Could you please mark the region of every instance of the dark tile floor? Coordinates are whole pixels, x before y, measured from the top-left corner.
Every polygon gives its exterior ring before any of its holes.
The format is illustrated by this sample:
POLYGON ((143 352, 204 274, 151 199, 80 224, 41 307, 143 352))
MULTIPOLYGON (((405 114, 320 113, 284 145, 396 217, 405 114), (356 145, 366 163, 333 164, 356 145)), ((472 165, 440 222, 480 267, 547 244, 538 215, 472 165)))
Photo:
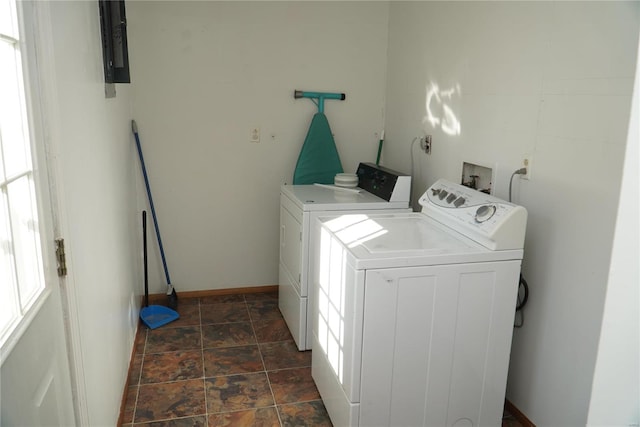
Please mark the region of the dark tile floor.
POLYGON ((140 326, 130 377, 124 416, 124 426, 184 427, 189 426, 332 426, 311 376, 311 352, 298 352, 279 310, 276 292, 186 299, 179 300, 180 319, 155 330, 140 326))
MULTIPOLYGON (((278 308, 277 292, 257 294, 242 294, 179 300, 180 319, 155 330, 149 330, 141 324, 138 335, 127 394, 123 426, 184 427, 207 426, 255 426, 260 427, 301 426, 332 426, 311 376, 311 352, 298 352, 278 308)), ((520 423, 506 412, 501 427, 521 427, 520 423)))

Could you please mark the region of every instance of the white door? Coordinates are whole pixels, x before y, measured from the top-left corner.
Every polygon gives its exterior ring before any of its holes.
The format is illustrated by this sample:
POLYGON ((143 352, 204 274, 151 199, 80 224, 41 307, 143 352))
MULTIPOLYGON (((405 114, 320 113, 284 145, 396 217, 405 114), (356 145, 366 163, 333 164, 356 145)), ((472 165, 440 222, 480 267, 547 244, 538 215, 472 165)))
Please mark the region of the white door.
POLYGON ((33 3, 11 0, 0 0, 0 293, 0 393, 1 425, 14 426, 75 425, 70 371, 63 318, 63 309, 54 248, 54 222, 44 145, 44 140, 33 35, 37 33, 33 3))

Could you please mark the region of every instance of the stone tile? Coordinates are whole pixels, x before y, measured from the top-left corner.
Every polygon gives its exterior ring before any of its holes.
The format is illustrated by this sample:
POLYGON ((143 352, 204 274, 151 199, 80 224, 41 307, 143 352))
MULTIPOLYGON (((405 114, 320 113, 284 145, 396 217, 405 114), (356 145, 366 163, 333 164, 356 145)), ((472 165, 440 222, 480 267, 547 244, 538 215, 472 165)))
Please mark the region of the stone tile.
POLYGON ((247 322, 251 320, 245 303, 243 301, 238 303, 206 304, 201 304, 201 320, 203 325, 207 324, 224 323, 247 322))
POLYGON ((173 352, 148 354, 144 356, 144 360, 140 382, 144 384, 166 382, 190 379, 203 378, 202 350, 189 350, 173 352))
POLYGON ((154 330, 149 330, 147 340, 146 349, 145 353, 154 353, 194 349, 201 349, 201 335, 200 328, 195 326, 189 326, 191 327, 171 328, 162 327, 154 330))
POLYGON ((206 416, 198 416, 196 417, 178 418, 174 419, 145 423, 135 424, 136 427, 140 426, 149 427, 206 427, 207 423, 206 416))
POLYGON ((248 293, 244 295, 247 302, 253 301, 264 300, 278 300, 278 291, 274 291, 272 292, 249 293, 248 293))
POLYGON ((256 321, 274 319, 282 319, 283 317, 278 307, 278 300, 263 300, 261 301, 252 301, 247 303, 248 310, 252 321, 256 321))
POLYGON ((244 294, 231 294, 229 295, 219 295, 204 297, 200 297, 200 304, 215 304, 224 303, 245 302, 244 294))
POLYGON ((135 353, 140 354, 144 353, 147 334, 148 329, 140 320, 134 343, 135 353))
POLYGON ((209 414, 223 412, 237 411, 256 408, 274 406, 273 398, 265 372, 261 373, 216 377, 205 380, 207 400, 207 410, 209 414))
POLYGON ((503 412, 502 424, 501 422, 502 427, 523 427, 523 426, 509 411, 505 409, 504 414, 503 412))
POLYGON ((204 383, 202 379, 165 383, 144 385, 140 385, 134 419, 134 423, 163 420, 201 415, 206 415, 204 383))
POLYGON ((293 340, 292 340, 278 342, 261 344, 259 346, 264 362, 266 370, 275 370, 288 368, 305 367, 311 366, 311 351, 299 352, 293 340))
POLYGON ((253 322, 256 338, 259 343, 282 341, 291 340, 292 338, 284 319, 280 318, 263 320, 253 322))
POLYGON ((138 392, 138 385, 127 388, 127 392, 123 417, 123 424, 132 423, 135 409, 137 396, 138 392))
POLYGON ((280 427, 280 423, 277 411, 275 407, 269 407, 250 410, 209 415, 209 427, 232 427, 241 426, 264 427, 280 427))
POLYGON ((200 308, 198 304, 183 304, 178 307, 177 311, 180 317, 176 320, 166 325, 167 328, 173 327, 196 326, 200 326, 200 308))
POLYGON ((127 392, 122 425, 168 427, 234 426, 262 426, 269 427, 284 426, 331 425, 310 373, 311 351, 299 352, 278 309, 278 292, 255 294, 237 294, 200 298, 180 299, 178 309, 181 319, 152 331, 142 325, 136 337, 134 358, 129 375, 130 386, 127 392))
POLYGON ((250 322, 243 322, 239 323, 232 323, 208 325, 202 326, 203 342, 203 347, 207 348, 237 346, 255 344, 256 342, 255 336, 250 322))
POLYGON ((311 375, 311 367, 305 368, 298 368, 275 371, 268 372, 268 377, 271 385, 275 400, 277 405, 298 402, 305 402, 315 400, 319 400, 320 396, 311 375))
POLYGON ((204 364, 206 377, 212 377, 224 375, 247 373, 263 371, 264 367, 260 353, 257 345, 230 347, 207 349, 203 351, 204 364))
POLYGON ((331 421, 321 400, 318 400, 310 402, 298 403, 283 405, 279 405, 278 408, 283 427, 303 427, 307 426, 322 427, 332 427, 331 421))
POLYGON ((179 296, 178 301, 178 305, 177 307, 179 312, 183 307, 190 306, 196 306, 200 304, 199 298, 195 297, 183 297, 178 294, 179 296))
POLYGON ((142 353, 133 355, 133 360, 131 364, 129 373, 128 382, 129 386, 134 386, 139 384, 142 365, 143 357, 142 353))

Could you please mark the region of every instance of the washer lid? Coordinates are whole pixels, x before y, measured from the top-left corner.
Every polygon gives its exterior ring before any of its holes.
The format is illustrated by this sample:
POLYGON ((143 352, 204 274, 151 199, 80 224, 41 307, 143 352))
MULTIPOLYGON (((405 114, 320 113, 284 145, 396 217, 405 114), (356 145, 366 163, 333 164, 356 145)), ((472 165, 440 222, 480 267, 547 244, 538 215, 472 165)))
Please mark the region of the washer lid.
POLYGON ((314 185, 281 185, 281 193, 290 199, 299 207, 304 211, 317 211, 352 210, 369 209, 367 210, 384 209, 399 209, 408 208, 408 202, 389 202, 362 189, 358 192, 354 192, 351 188, 347 191, 336 189, 331 189, 314 185))
POLYGON ((358 214, 329 218, 321 218, 324 229, 343 245, 350 255, 349 259, 357 269, 398 267, 494 261, 522 258, 522 250, 493 251, 456 232, 420 213, 396 214, 358 214))
POLYGON ((444 232, 433 224, 415 216, 407 218, 389 218, 369 219, 386 231, 376 238, 362 242, 362 246, 371 253, 384 253, 404 251, 419 251, 433 253, 439 253, 452 252, 457 253, 470 251, 475 252, 479 250, 478 246, 454 237, 450 234, 444 232))

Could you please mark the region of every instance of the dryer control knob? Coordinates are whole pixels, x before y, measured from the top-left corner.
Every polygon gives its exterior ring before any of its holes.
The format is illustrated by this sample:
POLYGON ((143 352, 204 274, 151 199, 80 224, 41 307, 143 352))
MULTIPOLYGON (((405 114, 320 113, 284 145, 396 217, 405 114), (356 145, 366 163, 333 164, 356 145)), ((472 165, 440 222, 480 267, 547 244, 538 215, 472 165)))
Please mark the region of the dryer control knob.
POLYGON ((493 205, 483 205, 478 208, 476 212, 475 217, 476 222, 480 223, 484 222, 488 220, 494 215, 496 211, 496 207, 493 205))

